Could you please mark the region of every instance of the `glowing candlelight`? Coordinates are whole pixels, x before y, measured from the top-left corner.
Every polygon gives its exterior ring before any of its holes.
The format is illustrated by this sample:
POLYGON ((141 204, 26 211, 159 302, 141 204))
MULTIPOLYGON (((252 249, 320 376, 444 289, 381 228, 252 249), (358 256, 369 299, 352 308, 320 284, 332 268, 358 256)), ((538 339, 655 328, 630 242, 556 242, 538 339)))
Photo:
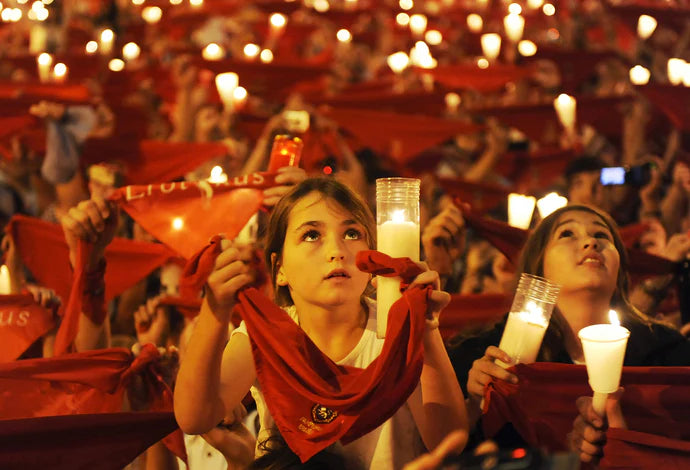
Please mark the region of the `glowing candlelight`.
POLYGON ((113 49, 114 39, 114 32, 110 29, 105 29, 100 33, 99 50, 102 55, 111 55, 113 49))
POLYGON ((410 17, 407 13, 401 12, 396 15, 396 22, 399 26, 404 27, 408 26, 410 22, 410 17))
MULTIPOLYGON (((553 308, 557 299, 560 287, 541 277, 523 273, 520 278, 506 324, 500 341, 499 348, 508 354, 515 363, 530 363, 536 360, 544 335, 549 323, 553 308)), ((495 362, 505 368, 509 365, 501 361, 495 362)))
POLYGON ((218 92, 226 110, 227 111, 232 111, 234 104, 233 94, 238 85, 239 78, 237 74, 233 72, 227 72, 216 75, 215 82, 218 92))
POLYGON ((68 72, 68 67, 63 63, 57 63, 53 68, 53 80, 58 83, 62 83, 66 80, 68 72))
POLYGON ((96 41, 90 40, 92 41, 88 41, 85 47, 85 51, 87 55, 92 55, 96 53, 98 49, 98 44, 96 41))
POLYGON ((171 224, 173 230, 179 231, 180 230, 184 227, 184 220, 180 217, 174 217, 171 224))
POLYGON ((638 18, 637 31, 638 36, 642 39, 646 39, 650 37, 653 33, 657 25, 657 21, 654 17, 644 14, 638 18))
POLYGON ((399 74, 406 69, 409 64, 409 56, 404 52, 400 51, 395 53, 388 56, 387 61, 388 65, 395 74, 399 74))
POLYGON ((207 180, 211 183, 224 183, 228 181, 228 177, 225 173, 222 167, 217 165, 212 168, 209 178, 207 180))
POLYGON ((590 385, 594 392, 592 404, 596 413, 601 416, 605 416, 605 405, 608 394, 615 392, 619 387, 625 353, 630 332, 625 328, 621 326, 617 314, 614 310, 609 310, 609 316, 612 321, 612 324, 603 324, 591 325, 580 330, 578 334, 581 341, 590 385))
POLYGON ((557 192, 552 192, 537 200, 537 206, 539 214, 542 219, 547 217, 550 214, 556 210, 567 205, 568 201, 567 197, 560 196, 557 192))
POLYGON ((468 15, 466 20, 469 30, 474 33, 478 33, 482 31, 483 27, 483 19, 479 14, 473 13, 468 15))
POLYGON ((537 45, 533 42, 529 40, 521 40, 518 44, 518 51, 522 56, 527 57, 534 56, 537 52, 537 45))
POLYGON ((238 86, 233 92, 233 105, 235 109, 240 110, 243 108, 248 96, 248 92, 244 87, 238 86))
POLYGON ((148 6, 143 8, 141 14, 142 18, 146 23, 151 24, 156 24, 161 20, 162 16, 162 9, 156 6, 148 6))
POLYGON ((547 16, 554 16, 556 11, 554 5, 550 3, 545 3, 542 8, 543 13, 547 16))
POLYGON ((29 46, 29 52, 33 54, 41 53, 39 52, 46 50, 47 40, 47 31, 45 27, 41 24, 36 24, 31 27, 30 31, 29 46))
POLYGON ((122 56, 126 62, 130 62, 136 60, 140 55, 141 49, 135 42, 129 42, 123 46, 122 51, 122 56))
POLYGON ((443 36, 441 32, 437 30, 428 30, 425 34, 424 39, 427 43, 434 46, 439 45, 441 44, 443 40, 443 36))
POLYGON ((678 58, 670 58, 667 63, 667 73, 669 81, 672 85, 678 85, 682 83, 683 79, 683 75, 685 67, 686 62, 682 59, 678 58))
POLYGON ((686 62, 684 65, 683 69, 684 69, 682 78, 682 82, 685 87, 690 87, 690 63, 686 62))
POLYGON ((189 0, 190 5, 194 8, 200 8, 203 4, 203 0, 189 0))
POLYGON ((412 9, 414 5, 413 0, 399 0, 399 4, 400 8, 404 10, 408 10, 412 9))
POLYGON ((509 225, 520 228, 525 229, 529 228, 536 203, 536 198, 532 196, 528 196, 515 193, 510 193, 508 199, 508 213, 509 225))
POLYGON ((51 67, 53 60, 52 56, 46 52, 40 54, 37 58, 37 62, 39 79, 42 82, 48 82, 50 79, 51 67))
POLYGON ((286 16, 280 13, 274 13, 269 17, 269 21, 272 29, 279 31, 283 29, 287 25, 287 20, 286 16))
POLYGON ((461 98, 458 94, 453 92, 449 92, 444 96, 446 107, 447 112, 452 115, 457 114, 458 109, 461 102, 461 98))
POLYGON ((337 31, 336 36, 337 40, 341 43, 350 43, 352 39, 352 36, 350 32, 346 29, 341 29, 337 31))
POLYGON ((648 83, 650 78, 650 71, 646 68, 640 65, 636 65, 629 70, 629 75, 631 83, 635 85, 644 85, 648 83))
POLYGON ((512 13, 504 17, 503 23, 506 35, 511 42, 517 43, 522 37, 524 29, 525 21, 523 17, 518 14, 512 13))
POLYGON ((215 43, 209 43, 202 51, 202 56, 205 60, 212 61, 218 61, 222 59, 225 55, 225 51, 222 47, 215 43))
POLYGON ((413 14, 410 18, 409 26, 412 33, 415 37, 421 37, 424 33, 427 27, 428 20, 426 16, 422 14, 413 14))
MULTIPOLYGON (((377 215, 377 250, 392 257, 407 257, 414 261, 419 261, 420 251, 419 196, 420 180, 405 178, 382 178, 377 180, 376 193, 377 215)), ((377 336, 381 338, 385 337, 388 313, 392 304, 401 297, 400 288, 400 278, 379 276, 377 280, 377 336)))
POLYGON ((262 63, 270 63, 272 62, 274 57, 273 52, 269 49, 263 49, 260 54, 260 59, 262 63))
POLYGON ((527 4, 528 8, 532 9, 536 9, 540 8, 543 4, 544 0, 527 0, 527 4))
POLYGON ((501 42, 501 36, 496 33, 486 33, 481 36, 481 45, 483 53, 485 58, 491 61, 495 60, 498 56, 500 52, 501 42))
POLYGON ((557 113, 559 120, 565 129, 569 131, 574 131, 576 118, 576 101, 574 97, 566 94, 560 94, 554 101, 554 107, 557 113))
POLYGON ((108 65, 109 69, 110 70, 114 72, 119 72, 123 70, 125 66, 125 65, 124 61, 118 58, 115 58, 110 60, 108 65))
POLYGON ((3 264, 0 268, 0 295, 9 295, 12 293, 11 288, 11 280, 9 270, 6 265, 3 264))

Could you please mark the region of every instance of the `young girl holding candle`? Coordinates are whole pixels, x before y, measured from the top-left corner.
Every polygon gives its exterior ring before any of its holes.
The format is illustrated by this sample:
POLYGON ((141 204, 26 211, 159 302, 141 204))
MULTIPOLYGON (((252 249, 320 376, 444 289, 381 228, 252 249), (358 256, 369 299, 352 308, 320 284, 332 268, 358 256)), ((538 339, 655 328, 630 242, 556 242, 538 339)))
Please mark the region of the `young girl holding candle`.
MULTIPOLYGON (((572 205, 561 208, 547 217, 535 228, 526 243, 516 272, 542 276, 561 286, 560 293, 537 359, 543 361, 584 364, 582 348, 577 335, 579 330, 589 325, 609 322, 608 313, 610 309, 616 310, 620 316, 621 324, 630 330, 624 365, 645 366, 674 365, 690 365, 690 343, 674 329, 653 321, 639 312, 628 300, 628 261, 626 251, 615 223, 608 215, 590 206, 572 205)), ((459 380, 467 392, 467 405, 471 423, 476 423, 480 416, 480 404, 486 386, 493 378, 517 383, 518 377, 494 362, 498 360, 510 365, 512 361, 508 354, 498 348, 505 325, 505 320, 483 334, 457 342, 450 348, 449 354, 459 380)))
MULTIPOLYGON (((306 179, 283 197, 272 213, 265 242, 266 261, 275 289, 275 302, 280 305, 322 353, 340 366, 364 369, 382 352, 384 340, 376 338, 375 310, 365 295, 370 284, 370 275, 359 270, 355 264, 356 253, 375 247, 375 232, 373 218, 366 204, 344 185, 327 178, 306 179)), ((218 423, 229 409, 233 409, 250 389, 259 409, 261 428, 257 442, 265 441, 275 432, 273 420, 258 381, 249 337, 244 324, 235 330, 227 344, 225 339, 237 292, 252 282, 255 275, 248 264, 251 254, 242 247, 222 239, 222 251, 207 282, 206 297, 179 373, 175 393, 175 415, 182 429, 188 433, 203 433, 218 423)), ((427 449, 433 449, 451 430, 460 429, 466 434, 468 425, 461 392, 444 348, 435 320, 449 299, 449 295, 438 290, 439 276, 425 267, 409 286, 431 285, 434 289, 428 297, 427 326, 423 333, 424 361, 418 385, 404 405, 379 427, 346 445, 335 444, 334 449, 345 457, 349 468, 399 468, 427 449)))

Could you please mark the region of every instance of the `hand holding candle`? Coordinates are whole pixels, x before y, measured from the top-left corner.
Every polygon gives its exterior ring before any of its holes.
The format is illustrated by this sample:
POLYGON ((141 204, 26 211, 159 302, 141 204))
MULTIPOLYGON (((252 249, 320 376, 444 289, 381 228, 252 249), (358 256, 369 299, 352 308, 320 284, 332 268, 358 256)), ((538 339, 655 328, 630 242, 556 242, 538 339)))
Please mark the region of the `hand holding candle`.
POLYGON ((592 405, 596 413, 600 416, 605 416, 605 405, 608 394, 615 392, 619 387, 625 353, 630 332, 620 325, 617 314, 614 310, 609 310, 609 316, 612 324, 603 324, 591 325, 582 329, 578 334, 582 344, 590 385, 594 392, 592 405))
MULTIPOLYGON (((509 316, 498 348, 510 356, 514 363, 530 363, 535 361, 537 356, 553 310, 560 288, 559 286, 542 277, 523 273, 520 278, 509 316)), ((505 368, 509 365, 497 360, 496 363, 505 368)))
MULTIPOLYGON (((420 180, 405 178, 380 178, 376 182, 377 218, 377 250, 392 257, 407 257, 418 263, 420 255, 420 234, 419 201, 420 180)), ((377 335, 380 339, 385 337, 388 313, 392 304, 401 297, 399 277, 378 277, 377 282, 377 335)))

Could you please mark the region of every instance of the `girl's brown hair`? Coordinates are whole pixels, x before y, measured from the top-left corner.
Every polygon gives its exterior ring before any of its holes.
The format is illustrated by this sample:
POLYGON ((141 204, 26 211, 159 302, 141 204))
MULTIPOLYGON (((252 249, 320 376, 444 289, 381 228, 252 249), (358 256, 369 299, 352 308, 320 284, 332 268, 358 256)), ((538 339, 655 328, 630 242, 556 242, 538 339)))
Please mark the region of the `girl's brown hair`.
POLYGON ((369 248, 374 249, 376 245, 376 238, 375 223, 373 215, 367 204, 353 191, 345 185, 332 178, 317 177, 307 179, 298 184, 282 197, 271 213, 264 239, 265 262, 275 289, 275 304, 282 306, 292 305, 293 301, 287 286, 277 286, 276 279, 282 256, 289 216, 295 204, 308 195, 314 192, 318 193, 325 199, 336 203, 349 213, 356 222, 362 225, 365 231, 366 241, 369 248))

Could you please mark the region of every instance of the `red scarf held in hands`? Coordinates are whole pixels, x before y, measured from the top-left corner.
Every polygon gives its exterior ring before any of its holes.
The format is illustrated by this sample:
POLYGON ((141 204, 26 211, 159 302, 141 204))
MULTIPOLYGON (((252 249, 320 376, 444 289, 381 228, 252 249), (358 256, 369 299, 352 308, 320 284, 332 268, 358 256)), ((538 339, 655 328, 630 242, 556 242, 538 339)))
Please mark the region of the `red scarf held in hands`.
MULTIPOLYGON (((609 429, 601 467, 608 468, 654 468, 663 463, 677 465, 671 468, 687 468, 690 458, 690 367, 623 367, 621 385, 626 389, 621 398, 621 408, 629 429, 609 429)), ((559 451, 566 450, 566 434, 572 431, 573 422, 577 415, 576 399, 581 396, 591 396, 592 392, 588 384, 586 366, 554 363, 536 363, 513 366, 519 378, 518 385, 498 380, 491 381, 485 393, 485 404, 483 422, 485 433, 490 437, 500 430, 509 421, 530 446, 559 451)))
POLYGON ((55 326, 56 313, 54 309, 46 309, 35 302, 32 295, 24 294, 20 295, 0 295, 0 345, 0 362, 13 361, 23 354, 36 340, 40 338, 55 326))
MULTIPOLYGON (((299 326, 280 308, 253 287, 239 292, 239 310, 245 322, 250 338, 257 376, 269 410, 287 444, 304 462, 338 440, 346 444, 375 429, 392 416, 402 406, 418 384, 423 362, 423 345, 422 340, 429 288, 414 287, 405 291, 402 298, 392 306, 389 314, 385 340, 381 354, 365 369, 338 365, 320 351, 299 326)), ((422 270, 409 259, 394 259, 373 250, 358 253, 357 266, 364 271, 388 277, 399 276, 408 284, 422 270)), ((210 246, 198 255, 184 272, 190 277, 189 284, 197 284, 208 275, 220 250, 218 244, 210 246)))

